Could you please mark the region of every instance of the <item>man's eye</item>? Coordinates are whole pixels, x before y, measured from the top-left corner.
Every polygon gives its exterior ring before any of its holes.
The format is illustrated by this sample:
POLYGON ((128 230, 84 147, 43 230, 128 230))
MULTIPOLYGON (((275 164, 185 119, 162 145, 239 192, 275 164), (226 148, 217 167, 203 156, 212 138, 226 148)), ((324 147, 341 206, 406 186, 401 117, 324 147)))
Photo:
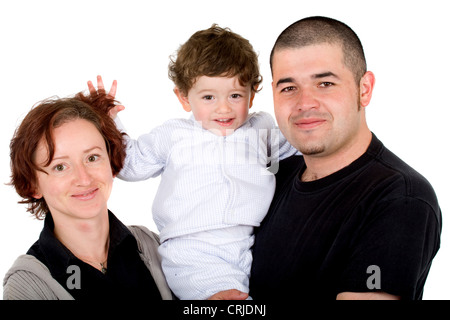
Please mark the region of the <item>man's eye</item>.
POLYGON ((323 87, 329 87, 334 85, 334 83, 330 82, 323 82, 318 86, 323 87))
POLYGON ((289 87, 284 88, 280 91, 284 92, 287 92, 295 90, 295 87, 293 86, 289 86, 289 87))

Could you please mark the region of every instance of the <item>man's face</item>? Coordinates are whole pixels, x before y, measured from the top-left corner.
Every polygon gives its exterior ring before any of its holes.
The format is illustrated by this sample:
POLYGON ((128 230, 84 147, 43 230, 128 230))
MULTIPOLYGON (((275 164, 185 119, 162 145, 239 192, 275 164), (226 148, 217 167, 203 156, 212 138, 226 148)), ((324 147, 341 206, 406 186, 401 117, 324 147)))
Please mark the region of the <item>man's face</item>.
POLYGON ((281 130, 289 142, 306 156, 321 157, 335 154, 346 148, 350 148, 360 132, 365 116, 360 106, 360 90, 355 81, 353 74, 344 64, 343 54, 340 46, 324 43, 296 49, 279 49, 275 51, 273 58, 273 93, 276 119, 281 130))

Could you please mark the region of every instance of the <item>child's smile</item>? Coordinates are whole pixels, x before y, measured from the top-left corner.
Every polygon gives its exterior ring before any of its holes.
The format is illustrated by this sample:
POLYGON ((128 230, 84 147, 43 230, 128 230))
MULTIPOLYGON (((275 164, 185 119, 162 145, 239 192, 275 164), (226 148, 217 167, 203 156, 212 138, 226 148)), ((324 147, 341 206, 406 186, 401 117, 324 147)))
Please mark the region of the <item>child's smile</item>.
POLYGON ((175 91, 186 112, 192 111, 196 121, 200 122, 204 129, 210 130, 217 135, 226 135, 230 134, 236 129, 243 125, 247 119, 249 109, 252 105, 254 94, 249 86, 241 86, 237 77, 215 77, 201 76, 196 81, 193 86, 189 91, 187 97, 177 90, 175 91))

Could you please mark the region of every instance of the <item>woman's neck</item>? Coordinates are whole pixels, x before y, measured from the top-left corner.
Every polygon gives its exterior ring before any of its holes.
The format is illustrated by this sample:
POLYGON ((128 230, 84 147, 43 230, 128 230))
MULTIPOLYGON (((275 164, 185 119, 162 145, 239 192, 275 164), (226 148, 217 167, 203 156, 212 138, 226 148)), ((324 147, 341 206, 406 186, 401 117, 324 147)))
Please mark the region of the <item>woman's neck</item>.
POLYGON ((90 264, 101 271, 107 259, 109 246, 109 222, 108 211, 106 213, 90 219, 81 219, 65 216, 53 216, 54 224, 54 233, 57 239, 78 258, 83 261, 90 264))

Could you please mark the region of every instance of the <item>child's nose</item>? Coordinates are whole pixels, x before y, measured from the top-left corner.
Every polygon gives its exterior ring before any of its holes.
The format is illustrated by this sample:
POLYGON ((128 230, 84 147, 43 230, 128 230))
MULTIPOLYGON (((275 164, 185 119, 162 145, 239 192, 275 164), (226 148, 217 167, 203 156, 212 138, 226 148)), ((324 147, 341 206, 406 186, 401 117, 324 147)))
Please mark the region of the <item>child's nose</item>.
POLYGON ((218 106, 216 110, 217 113, 223 114, 228 113, 232 110, 231 108, 226 101, 220 101, 218 106))

